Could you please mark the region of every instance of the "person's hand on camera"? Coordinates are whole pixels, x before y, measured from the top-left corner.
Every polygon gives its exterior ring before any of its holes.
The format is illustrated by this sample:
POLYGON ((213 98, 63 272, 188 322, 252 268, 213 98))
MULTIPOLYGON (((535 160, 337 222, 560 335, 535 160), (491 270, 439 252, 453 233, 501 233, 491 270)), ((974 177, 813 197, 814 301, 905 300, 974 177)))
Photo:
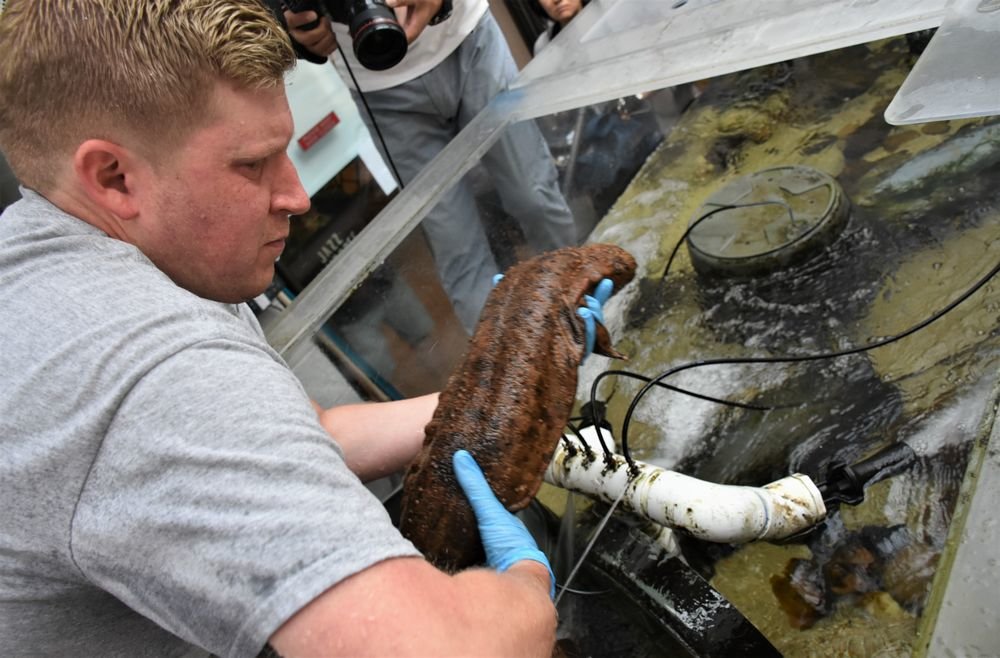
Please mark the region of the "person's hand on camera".
POLYGON ((315 11, 309 10, 296 13, 286 9, 284 16, 291 38, 312 53, 321 57, 327 57, 337 49, 337 42, 329 19, 325 16, 319 16, 315 11))
POLYGON ((541 563, 550 572, 550 597, 554 597, 555 581, 551 566, 522 521, 508 511, 495 496, 480 468, 470 453, 461 449, 453 455, 453 464, 456 476, 475 514, 488 565, 502 573, 521 560, 531 560, 541 563))
POLYGON ((395 10, 397 19, 406 34, 408 43, 412 43, 428 25, 431 20, 441 8, 443 0, 386 0, 386 5, 395 10))

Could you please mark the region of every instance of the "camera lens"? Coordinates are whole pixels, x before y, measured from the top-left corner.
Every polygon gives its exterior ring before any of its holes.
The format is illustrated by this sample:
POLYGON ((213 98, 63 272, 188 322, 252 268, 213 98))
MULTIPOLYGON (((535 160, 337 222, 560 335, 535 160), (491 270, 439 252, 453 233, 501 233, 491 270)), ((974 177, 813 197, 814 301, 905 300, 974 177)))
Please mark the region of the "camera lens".
POLYGON ((407 53, 407 41, 405 33, 397 21, 393 11, 380 2, 369 0, 356 2, 356 9, 361 9, 355 12, 350 23, 350 31, 355 55, 361 64, 370 70, 385 70, 399 63, 407 53), (362 9, 357 5, 364 5, 362 9))

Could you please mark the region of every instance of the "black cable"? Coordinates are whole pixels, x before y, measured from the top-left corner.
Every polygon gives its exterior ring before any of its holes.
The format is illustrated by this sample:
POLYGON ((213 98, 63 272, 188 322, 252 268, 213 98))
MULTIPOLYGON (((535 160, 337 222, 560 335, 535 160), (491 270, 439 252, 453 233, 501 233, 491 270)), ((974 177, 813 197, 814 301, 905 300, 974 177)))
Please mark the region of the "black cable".
MULTIPOLYGON (((577 427, 570 422, 567 426, 577 438, 585 453, 588 459, 592 459, 593 455, 591 449, 580 433, 577 427)), ((576 455, 576 448, 564 433, 560 437, 564 444, 564 448, 571 457, 576 455)))
POLYGON ((944 316, 975 293, 1000 271, 1000 262, 992 270, 944 308, 917 324, 897 334, 868 345, 819 354, 792 356, 728 358, 722 359, 710 359, 692 362, 673 368, 653 378, 643 386, 631 401, 623 421, 621 442, 623 456, 634 471, 635 467, 627 446, 628 429, 634 411, 642 397, 665 378, 688 369, 711 365, 765 363, 792 363, 837 358, 865 352, 896 342, 917 332, 944 316))
MULTIPOLYGON (((690 224, 673 249, 665 267, 660 283, 662 285, 681 246, 693 230, 703 222, 716 214, 725 210, 768 205, 778 205, 783 207, 787 210, 790 220, 794 219, 793 211, 787 202, 779 200, 768 200, 743 204, 723 204, 707 213, 690 224)), ((760 406, 726 400, 709 396, 660 382, 653 382, 658 386, 693 397, 726 405, 757 410, 770 410, 776 408, 769 406, 760 406)), ((591 407, 593 411, 592 422, 596 427, 603 418, 597 418, 596 405, 597 386, 605 376, 617 375, 631 377, 648 382, 652 379, 634 372, 609 370, 599 374, 595 379, 591 388, 591 407)), ((606 444, 600 431, 598 431, 598 437, 607 458, 611 458, 611 453, 606 444)), ((623 452, 630 466, 634 468, 634 464, 631 460, 625 440, 623 435, 623 452)))
MULTIPOLYGON (((772 410, 776 408, 798 406, 796 405, 787 405, 773 406, 757 405, 718 398, 661 382, 653 382, 655 385, 695 398, 730 406, 761 411, 772 410)), ((608 370, 599 374, 595 381, 605 376, 623 376, 641 380, 645 382, 649 383, 653 378, 634 372, 622 370, 608 370)))
MULTIPOLYGON (((585 440, 580 432, 579 428, 571 423, 575 420, 584 420, 584 416, 577 418, 571 418, 567 426, 578 439, 584 451, 587 461, 592 460, 595 456, 589 443, 585 440)), ((610 458, 613 454, 604 439, 600 422, 604 418, 599 418, 596 410, 592 416, 593 422, 593 426, 597 432, 597 437, 606 458, 610 458)), ((572 444, 563 433, 562 437, 568 450, 572 445, 572 444)), ((572 456, 573 453, 569 451, 572 456)))
MULTIPOLYGON (((1000 270, 1000 263, 992 271, 965 293, 936 314, 899 334, 866 346, 833 352, 811 355, 776 357, 753 357, 703 360, 689 363, 669 370, 653 378, 623 370, 611 370, 601 373, 596 377, 591 389, 591 403, 596 402, 596 389, 601 379, 606 376, 627 376, 647 382, 633 398, 623 421, 621 441, 623 456, 631 469, 637 468, 627 445, 628 428, 635 409, 641 398, 655 385, 692 397, 730 406, 755 410, 770 410, 777 407, 755 405, 716 398, 664 383, 663 379, 684 370, 711 365, 759 363, 788 363, 837 358, 878 348, 909 336, 942 317, 973 294, 1000 270)), ((769 205, 781 205, 788 211, 790 219, 794 219, 792 208, 785 202, 777 199, 744 204, 720 205, 690 224, 676 244, 665 266, 660 285, 665 282, 675 257, 691 232, 704 221, 724 210, 769 205)), ((341 57, 375 130, 384 153, 401 189, 406 186, 396 167, 375 117, 345 55, 341 51, 341 57)), ((604 418, 596 418, 596 410, 592 421, 598 430, 597 435, 606 456, 610 458, 611 452, 604 439, 600 423, 604 418)))
POLYGON ((383 150, 384 154, 401 190, 405 187, 404 182, 396 167, 377 122, 374 113, 371 109, 364 94, 342 49, 338 48, 345 66, 372 124, 383 150))
MULTIPOLYGON (((834 352, 793 357, 750 357, 707 360, 689 363, 667 371, 653 378, 626 371, 605 371, 596 377, 591 388, 591 407, 596 410, 597 388, 602 378, 613 375, 628 376, 647 382, 633 398, 624 418, 621 439, 623 456, 633 471, 636 467, 628 446, 628 428, 635 409, 640 399, 654 386, 661 386, 690 396, 731 406, 762 410, 769 410, 777 407, 761 407, 715 398, 664 384, 662 379, 687 369, 708 365, 755 363, 783 363, 836 358, 877 348, 902 339, 920 330, 949 312, 959 304, 973 294, 1000 270, 1000 263, 988 275, 976 283, 962 295, 936 314, 901 333, 870 345, 834 352)), ((789 214, 790 219, 794 219, 791 207, 780 199, 743 204, 725 204, 715 208, 690 224, 673 248, 663 272, 660 285, 666 280, 674 259, 691 232, 704 221, 724 210, 766 205, 779 205, 785 207, 789 214)))
POLYGON ((790 205, 786 202, 779 200, 768 200, 764 201, 743 204, 725 204, 721 205, 707 213, 690 224, 676 244, 669 257, 666 265, 659 285, 663 285, 674 259, 680 248, 693 230, 703 222, 716 214, 725 210, 770 205, 778 205, 783 207, 787 210, 790 222, 794 222, 794 214, 790 205))
MULTIPOLYGON (((661 382, 652 382, 656 385, 690 397, 729 406, 743 408, 758 411, 766 411, 779 408, 792 407, 798 405, 757 405, 718 398, 661 382)), ((634 372, 622 370, 607 370, 597 375, 591 387, 591 403, 596 401, 597 388, 604 377, 613 376, 620 376, 629 377, 649 383, 653 378, 634 372)), ((598 418, 596 405, 592 404, 591 423, 596 426, 604 417, 598 418)), ((606 457, 610 458, 612 454, 599 431, 598 436, 606 457)), ((623 454, 628 454, 627 444, 623 446, 623 454)), ((582 420, 582 417, 576 420, 582 420)))

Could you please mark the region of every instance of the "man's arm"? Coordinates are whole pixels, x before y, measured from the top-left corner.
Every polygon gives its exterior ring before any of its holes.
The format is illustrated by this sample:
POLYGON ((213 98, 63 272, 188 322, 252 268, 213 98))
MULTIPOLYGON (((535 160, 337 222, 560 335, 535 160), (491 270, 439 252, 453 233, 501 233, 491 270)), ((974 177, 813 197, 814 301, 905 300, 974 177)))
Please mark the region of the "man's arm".
POLYGON ((363 481, 370 481, 396 472, 408 465, 418 453, 423 443, 425 426, 431 419, 438 400, 438 393, 413 398, 381 403, 365 403, 339 406, 324 410, 316 406, 320 423, 342 448, 349 468, 363 481))
POLYGON ((285 658, 349 656, 392 656, 400 658, 436 656, 508 656, 520 658, 550 656, 555 639, 556 613, 549 596, 551 578, 544 564, 524 559, 502 573, 486 569, 472 569, 450 576, 418 558, 398 558, 383 561, 337 584, 298 612, 271 637, 270 644, 285 658))
POLYGON ((455 474, 474 511, 489 566, 497 571, 472 569, 451 577, 415 557, 385 560, 337 584, 298 613, 271 637, 272 646, 286 656, 456 656, 549 656, 553 647, 556 617, 550 600, 554 593, 554 578, 547 560, 522 522, 505 509, 492 491, 479 466, 467 451, 458 451, 452 456, 455 474))

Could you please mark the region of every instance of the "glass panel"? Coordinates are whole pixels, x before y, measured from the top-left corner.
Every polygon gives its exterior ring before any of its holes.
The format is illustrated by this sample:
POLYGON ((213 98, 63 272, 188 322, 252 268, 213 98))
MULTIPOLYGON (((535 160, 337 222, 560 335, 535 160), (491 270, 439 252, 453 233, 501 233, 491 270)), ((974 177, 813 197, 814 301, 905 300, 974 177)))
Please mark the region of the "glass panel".
MULTIPOLYGON (((363 399, 395 399, 435 391, 441 388, 465 344, 466 333, 458 321, 436 274, 433 257, 421 231, 414 231, 384 263, 376 268, 318 332, 315 340, 363 399), (430 347, 436 353, 433 361, 422 353, 430 347)), ((312 197, 312 206, 307 214, 294 218, 287 246, 276 266, 279 305, 291 303, 329 263, 337 259, 396 193, 387 196, 362 159, 355 158, 312 197)), ((275 319, 269 316, 261 321, 267 329, 275 319)))
POLYGON ((1000 3, 995 0, 962 0, 952 4, 947 16, 885 113, 887 121, 894 124, 924 123, 942 119, 984 116, 1000 113, 1000 100, 996 91, 1000 79, 1000 75, 989 62, 1000 31, 1000 3))
MULTIPOLYGON (((972 449, 992 416, 1000 351, 995 323, 1000 290, 989 284, 943 317, 897 343, 888 341, 946 308, 996 268, 1000 198, 992 182, 1000 172, 999 117, 894 128, 880 116, 929 34, 914 34, 710 79, 696 87, 694 99, 606 211, 589 238, 625 246, 640 261, 639 279, 607 305, 608 328, 629 362, 588 361, 580 371, 579 402, 589 401, 593 382, 619 443, 627 441, 634 457, 714 482, 760 486, 794 471, 831 482, 836 464, 850 464, 901 441, 910 444, 918 457, 905 471, 871 486, 860 506, 842 505, 811 535, 779 545, 761 542, 735 547, 680 537, 684 558, 757 626, 785 656, 910 653, 928 608, 937 568, 942 562, 972 449), (713 367, 692 367, 664 380, 675 387, 755 408, 737 407, 644 386, 645 382, 683 364, 719 359, 713 367), (882 343, 882 347, 832 358, 804 359, 882 343), (746 363, 784 357, 802 362, 746 363), (684 234, 698 221, 704 235, 684 234)), ((640 533, 617 551, 629 561, 650 546, 640 533)), ((578 516, 577 536, 593 529, 601 517, 592 510, 578 516)), ((613 166, 630 150, 603 150, 613 166)), ((597 565, 629 570, 598 554, 597 565)))
POLYGON ((686 85, 677 89, 657 90, 541 117, 537 120, 547 139, 559 170, 561 189, 573 211, 582 236, 588 236, 596 223, 605 215, 639 170, 643 163, 669 132, 680 113, 693 98, 696 88, 686 85))
MULTIPOLYGON (((992 281, 935 322, 919 325, 973 287, 996 266, 998 192, 990 184, 1000 173, 996 117, 903 127, 888 126, 881 115, 929 36, 925 31, 813 55, 824 30, 810 31, 809 55, 774 63, 754 60, 749 70, 699 79, 695 64, 669 74, 676 87, 636 86, 641 74, 603 75, 610 67, 533 82, 496 100, 400 193, 381 199, 385 209, 320 274, 324 288, 361 286, 324 323, 316 338, 330 335, 384 397, 440 390, 465 349, 469 327, 442 284, 426 213, 465 184, 482 227, 491 271, 535 254, 524 224, 538 218, 513 210, 485 153, 528 124, 538 127, 548 146, 563 198, 573 214, 577 240, 613 242, 633 252, 641 266, 637 280, 606 305, 607 327, 627 364, 591 357, 579 372, 578 406, 590 400, 592 384, 617 437, 635 457, 716 482, 760 486, 792 471, 804 472, 826 488, 840 467, 905 441, 916 452, 913 463, 875 483, 858 506, 841 505, 815 533, 784 543, 729 546, 678 537, 688 567, 658 568, 666 556, 638 521, 614 534, 616 545, 598 542, 583 574, 591 623, 634 604, 635 627, 608 629, 601 641, 617 647, 679 617, 672 600, 637 599, 633 594, 675 568, 687 582, 709 581, 786 656, 916 651, 935 620, 935 603, 948 579, 949 547, 979 459, 996 400, 998 288, 992 281), (737 363, 691 368, 668 378, 671 385, 743 407, 643 386, 643 380, 696 360, 785 356, 801 362, 737 363), (613 585, 602 573, 632 578, 632 589, 601 595, 613 585), (585 93, 602 98, 595 103, 570 102, 585 93), (897 342, 888 339, 916 327, 912 334, 897 342), (618 82, 630 92, 615 99, 618 82), (800 358, 842 352, 839 358, 800 358)), ((564 518, 550 555, 569 555, 555 573, 567 574, 605 509, 544 486, 539 500, 564 518)), ((783 37, 774 25, 759 27, 765 50, 783 37)), ((587 634, 569 624, 562 629, 584 654, 587 634)), ((908 25, 923 23, 939 6, 907 18, 908 25)), ((838 3, 799 3, 826 12, 838 3)), ((837 31, 837 45, 856 37, 837 31)), ((715 51, 691 43, 707 59, 715 51)), ((853 3, 859 13, 875 3, 853 3)), ((689 631, 701 618, 686 618, 689 631)))
MULTIPOLYGON (((578 46, 583 35, 610 13, 625 11, 632 3, 595 0, 511 83, 511 91, 500 93, 460 131, 422 171, 405 193, 393 200, 371 230, 361 234, 348 253, 325 270, 269 331, 268 337, 282 354, 310 336, 373 268, 382 261, 442 195, 444 187, 475 165, 485 148, 497 140, 497 131, 516 118, 534 117, 667 87, 683 85, 713 76, 939 24, 946 0, 883 0, 861 3, 850 0, 783 0, 779 3, 721 3, 710 0, 670 5, 677 15, 665 22, 650 21, 639 40, 634 30, 610 35, 585 47, 578 46), (760 21, 761 14, 775 18, 760 21), (720 32, 719 25, 732 27, 720 32)), ((407 105, 388 103, 390 109, 407 105)))
MULTIPOLYGON (((686 87, 679 95, 669 90, 639 95, 515 124, 502 131, 491 151, 455 184, 445 189, 443 199, 325 323, 321 333, 327 350, 336 348, 347 375, 367 397, 407 397, 441 389, 462 355, 494 276, 519 261, 549 249, 581 243, 627 185, 692 96, 686 87), (513 177, 508 160, 493 158, 498 154, 514 162, 518 175, 513 177), (534 150, 534 159, 522 157, 534 150)), ((328 263, 335 259, 389 202, 359 157, 314 196, 312 210, 297 220, 289 244, 277 267, 292 297, 302 291, 328 263)))

